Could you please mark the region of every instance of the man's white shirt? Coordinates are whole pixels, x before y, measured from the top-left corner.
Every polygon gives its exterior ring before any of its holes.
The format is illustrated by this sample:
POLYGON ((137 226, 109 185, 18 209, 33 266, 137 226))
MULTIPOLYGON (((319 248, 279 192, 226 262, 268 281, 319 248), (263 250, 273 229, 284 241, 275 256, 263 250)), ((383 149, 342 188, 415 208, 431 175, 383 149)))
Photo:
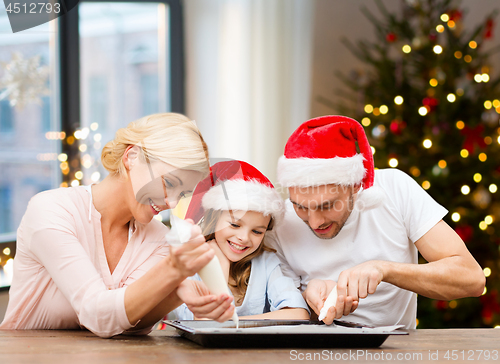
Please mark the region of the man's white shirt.
MULTIPOLYGON (((341 272, 364 262, 372 260, 381 260, 405 263, 418 263, 418 252, 414 244, 419 239, 440 221, 449 212, 440 205, 410 177, 403 172, 395 169, 375 170, 375 180, 374 185, 382 188, 387 196, 381 205, 371 209, 360 211, 357 204, 339 234, 334 239, 321 239, 315 236, 308 226, 297 216, 290 201, 286 200, 286 213, 284 222, 273 231, 266 234, 266 240, 269 245, 276 249, 284 274, 290 276, 303 292, 311 279, 329 279, 337 281, 341 272)), ((358 309, 344 319, 377 326, 402 324, 409 329, 416 328, 417 295, 382 281, 374 294, 360 300, 358 309)))

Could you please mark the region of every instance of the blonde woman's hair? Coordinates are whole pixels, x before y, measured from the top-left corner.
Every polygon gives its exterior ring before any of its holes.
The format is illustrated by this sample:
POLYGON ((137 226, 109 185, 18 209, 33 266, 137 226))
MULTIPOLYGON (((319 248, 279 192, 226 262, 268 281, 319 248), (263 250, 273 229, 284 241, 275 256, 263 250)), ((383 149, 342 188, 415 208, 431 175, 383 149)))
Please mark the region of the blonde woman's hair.
POLYGON ((205 176, 209 173, 208 149, 201 134, 193 121, 181 114, 173 113, 160 113, 143 117, 130 123, 124 128, 119 129, 115 135, 115 139, 107 143, 102 150, 101 157, 102 164, 110 174, 126 178, 127 174, 122 158, 127 146, 134 145, 141 147, 146 158, 164 162, 176 168, 192 170, 200 172, 205 176))
MULTIPOLYGON (((236 262, 230 262, 229 277, 233 278, 235 283, 230 285, 236 290, 235 302, 241 304, 245 296, 249 281, 251 269, 251 260, 261 255, 264 251, 273 252, 277 251, 265 245, 265 236, 257 249, 252 253, 236 262)), ((201 223, 202 233, 204 235, 207 242, 211 240, 215 239, 215 231, 217 223, 222 214, 223 210, 216 210, 210 209, 205 212, 203 220, 201 223)), ((268 231, 273 229, 274 223, 274 219, 271 217, 270 221, 266 230, 268 231)))

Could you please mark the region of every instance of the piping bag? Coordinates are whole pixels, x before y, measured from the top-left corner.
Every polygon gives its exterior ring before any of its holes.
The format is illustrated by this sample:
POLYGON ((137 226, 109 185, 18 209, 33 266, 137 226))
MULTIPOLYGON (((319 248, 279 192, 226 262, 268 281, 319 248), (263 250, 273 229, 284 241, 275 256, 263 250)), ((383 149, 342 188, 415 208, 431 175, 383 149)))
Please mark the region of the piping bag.
POLYGON ((337 286, 336 284, 325 301, 323 306, 320 311, 320 314, 318 318, 319 321, 322 321, 326 316, 330 307, 335 306, 337 299, 337 286))
MULTIPOLYGON (((218 258, 215 255, 210 262, 198 272, 198 274, 211 293, 215 295, 226 294, 231 295, 218 258)), ((165 237, 168 243, 171 245, 181 244, 187 242, 191 236, 191 229, 193 225, 181 219, 174 215, 171 215, 171 223, 172 227, 165 237)), ((233 321, 238 329, 239 325, 239 320, 235 308, 232 318, 233 321)))

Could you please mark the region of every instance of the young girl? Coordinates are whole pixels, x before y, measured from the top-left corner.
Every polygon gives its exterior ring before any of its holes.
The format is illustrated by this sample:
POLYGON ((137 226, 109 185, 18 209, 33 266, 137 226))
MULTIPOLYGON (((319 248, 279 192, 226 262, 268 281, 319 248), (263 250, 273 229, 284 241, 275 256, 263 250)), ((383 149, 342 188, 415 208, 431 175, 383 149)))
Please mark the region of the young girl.
MULTIPOLYGON (((309 319, 308 308, 302 296, 290 278, 284 276, 280 268, 279 260, 272 249, 265 245, 265 234, 283 219, 284 203, 269 180, 255 168, 247 163, 239 161, 229 161, 216 163, 212 168, 211 175, 197 185, 186 217, 197 221, 201 218, 202 233, 219 258, 227 282, 233 295, 237 314, 241 317, 249 316, 253 318, 309 319)), ((179 319, 186 320, 198 318, 218 318, 212 304, 191 304, 186 300, 188 305, 184 304, 174 311, 179 319)), ((200 280, 197 275, 191 279, 200 280)))

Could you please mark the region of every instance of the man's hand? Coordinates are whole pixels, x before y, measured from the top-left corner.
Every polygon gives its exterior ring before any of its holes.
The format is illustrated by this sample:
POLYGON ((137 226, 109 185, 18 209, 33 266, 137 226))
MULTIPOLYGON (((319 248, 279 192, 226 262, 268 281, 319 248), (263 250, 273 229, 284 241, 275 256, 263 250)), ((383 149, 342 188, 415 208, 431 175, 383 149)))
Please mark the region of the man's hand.
MULTIPOLYGON (((173 269, 176 269, 183 279, 193 275, 210 262, 214 255, 214 252, 209 245, 205 243, 205 239, 201 232, 200 226, 194 225, 193 224, 191 232, 191 239, 186 243, 176 246, 170 246, 170 260, 169 262, 173 269)), ((185 221, 190 221, 192 224, 192 220, 189 219, 185 221)))
MULTIPOLYGON (((315 313, 319 316, 322 307, 329 294, 335 286, 335 282, 331 280, 325 280, 313 279, 308 284, 306 289, 303 293, 303 296, 308 304, 315 313)), ((336 305, 331 307, 328 311, 327 315, 323 320, 324 324, 331 325, 335 318, 340 318, 344 315, 351 313, 358 307, 358 300, 353 300, 353 298, 345 295, 345 289, 342 291, 338 290, 338 296, 336 305), (343 294, 339 293, 343 291, 343 294)))
POLYGON ((347 295, 355 301, 359 301, 360 298, 366 298, 369 294, 373 294, 384 277, 384 267, 387 262, 372 260, 374 261, 368 261, 346 270, 340 273, 337 285, 338 292, 347 292, 347 295))
POLYGON ((190 311, 193 313, 196 318, 206 318, 222 322, 226 321, 232 317, 235 308, 232 302, 234 298, 226 294, 222 294, 218 296, 211 295, 207 287, 203 282, 185 279, 177 289, 177 294, 182 301, 185 302, 190 311))

